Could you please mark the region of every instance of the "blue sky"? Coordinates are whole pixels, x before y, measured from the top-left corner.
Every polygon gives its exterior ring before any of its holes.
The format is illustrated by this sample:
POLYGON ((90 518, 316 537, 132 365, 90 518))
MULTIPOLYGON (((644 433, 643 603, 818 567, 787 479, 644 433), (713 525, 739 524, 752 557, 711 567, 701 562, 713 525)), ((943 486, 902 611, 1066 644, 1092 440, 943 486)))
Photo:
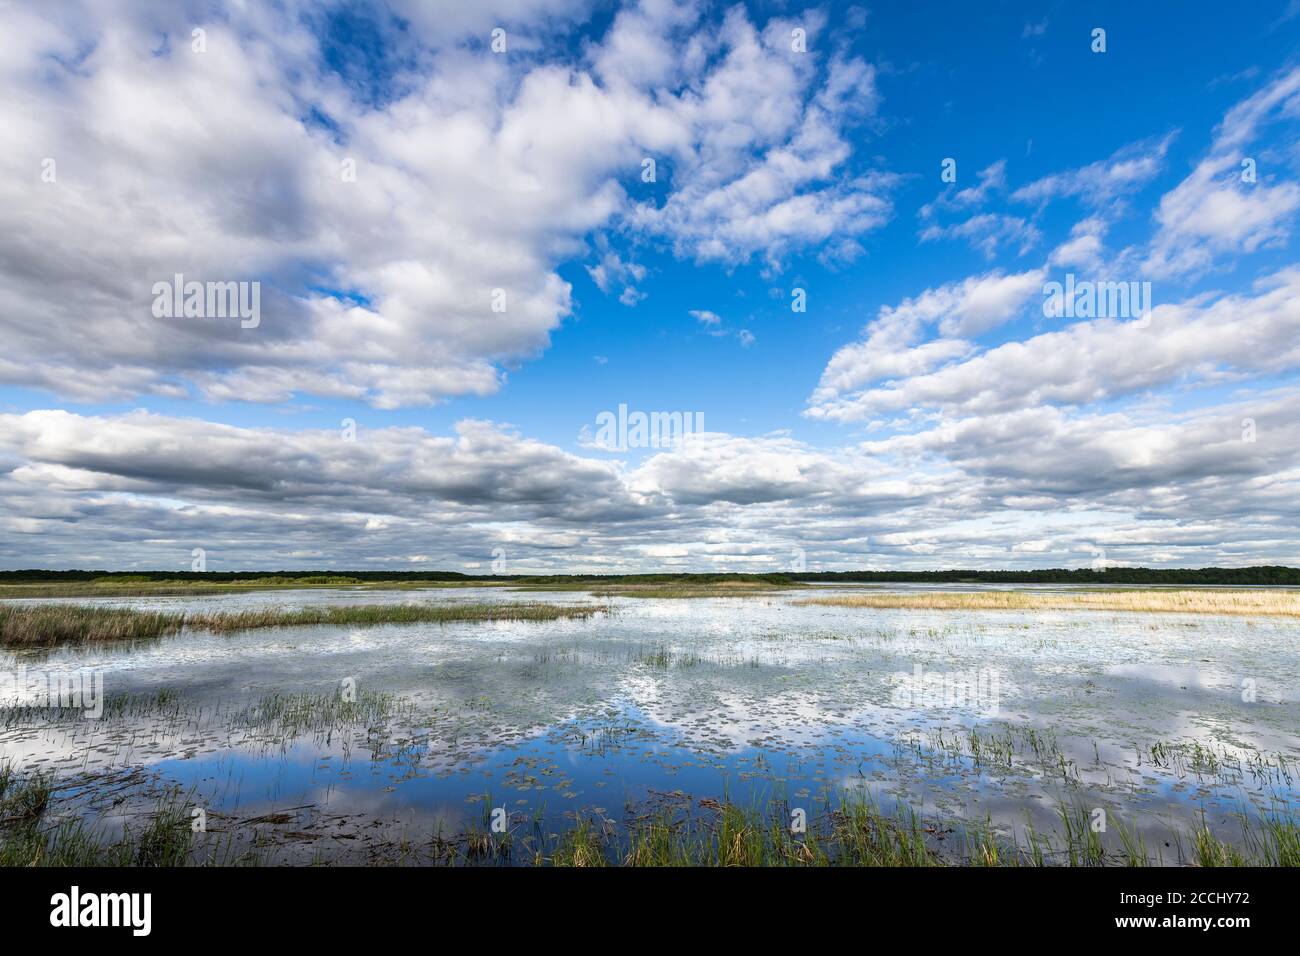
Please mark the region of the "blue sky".
POLYGON ((10 346, 0 364, 0 565, 179 568, 201 546, 215 567, 375 567, 481 569, 503 548, 513 570, 774 570, 799 560, 811 568, 1296 563, 1298 298, 1295 221, 1300 204, 1300 5, 1283 0, 1237 14, 1210 3, 773 4, 506 2, 473 5, 293 3, 251 11, 217 2, 136 5, 111 17, 95 5, 17 5, 29 43, 0 46, 5 140, 0 308, 10 346), (160 318, 150 311, 152 285, 177 273, 201 282, 260 281, 262 310, 256 328, 218 317, 160 318), (599 415, 619 408, 702 415, 705 431, 672 448, 602 449, 594 440, 599 415), (1045 316, 1043 285, 1071 274, 1080 282, 1151 283, 1149 315, 1045 316), (343 419, 357 422, 356 442, 339 438, 343 419))

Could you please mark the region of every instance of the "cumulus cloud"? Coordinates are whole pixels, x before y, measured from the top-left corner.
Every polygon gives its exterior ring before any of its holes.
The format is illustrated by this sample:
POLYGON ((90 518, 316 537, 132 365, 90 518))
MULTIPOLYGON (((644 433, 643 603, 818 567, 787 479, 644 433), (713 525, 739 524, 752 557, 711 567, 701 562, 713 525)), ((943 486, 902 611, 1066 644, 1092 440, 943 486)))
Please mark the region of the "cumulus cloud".
POLYGON ((792 50, 792 29, 804 29, 814 49, 824 25, 824 14, 808 13, 801 20, 776 19, 760 30, 735 7, 726 16, 718 34, 700 53, 722 57, 714 70, 682 91, 677 116, 691 128, 688 147, 676 153, 674 182, 682 181, 663 204, 640 203, 628 220, 637 229, 670 238, 677 252, 700 261, 746 262, 757 253, 772 267, 792 248, 861 234, 882 226, 893 212, 888 194, 897 177, 873 169, 852 174, 846 166, 851 153, 846 126, 872 118, 878 103, 874 67, 859 58, 830 57, 824 80, 816 87, 818 56, 792 50))
MULTIPOLYGON (((112 489, 157 494, 235 495, 247 503, 286 501, 338 502, 354 510, 379 510, 397 505, 406 513, 416 513, 428 501, 467 505, 527 505, 532 516, 575 516, 628 506, 613 465, 581 459, 487 422, 467 420, 458 424, 456 438, 432 436, 417 428, 365 429, 358 440, 348 440, 343 430, 290 432, 245 428, 139 412, 104 419, 50 410, 0 416, 0 448, 40 466, 57 468, 62 481, 106 480, 112 489)), ((10 472, 10 477, 23 483, 33 477, 32 465, 23 465, 10 472)))
MULTIPOLYGON (((881 310, 857 340, 831 356, 804 415, 863 427, 870 437, 855 449, 870 466, 926 476, 940 488, 923 504, 902 507, 911 524, 894 529, 873 519, 872 548, 904 564, 909 557, 935 564, 952 551, 996 565, 1086 564, 1100 550, 1109 563, 1294 563, 1300 546, 1290 529, 1300 510, 1299 392, 1277 385, 1300 368, 1300 269, 1275 261, 1235 292, 1153 282, 1155 307, 1139 317, 1047 317, 1037 309, 1051 269, 1080 270, 1079 281, 1185 278, 1283 244, 1290 239, 1297 189, 1276 168, 1295 159, 1263 145, 1264 127, 1289 128, 1300 112, 1300 74, 1289 69, 1225 114, 1206 159, 1157 201, 1152 239, 1107 252, 1140 192, 1163 172, 1174 133, 1128 145, 1103 160, 1040 178, 1011 192, 1010 200, 1043 207, 1059 199, 1076 199, 1086 213, 1051 250, 1041 268, 1012 274, 998 270, 933 287, 881 310), (1243 158, 1265 156, 1273 169, 1254 183, 1242 179, 1243 158)), ((992 258, 1016 249, 1002 228, 1007 216, 981 208, 1007 190, 1004 165, 995 163, 965 190, 945 192, 921 210, 922 240, 967 237, 992 258), (953 210, 967 217, 945 225, 953 210)))
MULTIPOLYGON (((901 180, 864 147, 884 127, 878 69, 832 35, 825 12, 782 10, 770 18, 678 0, 644 0, 613 12, 586 0, 248 4, 204 3, 12 4, 0 44, 0 264, 0 379, 86 403, 146 398, 285 403, 298 394, 392 408, 498 392, 508 369, 538 357, 578 304, 571 277, 630 307, 670 256, 731 271, 752 261, 769 277, 800 252, 838 271, 893 217, 901 180), (260 281, 261 322, 154 318, 151 289, 179 273, 192 280, 260 281), (488 49, 489 30, 507 30, 507 55, 488 49), (590 26, 582 44, 564 42, 575 23, 590 26), (791 46, 793 29, 806 30, 807 52, 791 46)), ((516 571, 780 570, 797 549, 812 568, 1089 565, 1100 547, 1111 563, 1294 563, 1300 550, 1300 393, 1285 383, 1300 363, 1300 270, 1274 260, 1233 292, 1160 284, 1149 321, 1049 319, 1036 308, 1052 268, 1188 279, 1289 241, 1300 190, 1282 171, 1297 154, 1265 147, 1264 131, 1291 130, 1300 112, 1300 69, 1282 70, 1224 116, 1204 157, 1157 202, 1149 242, 1131 239, 1130 209, 1165 171, 1174 134, 1166 132, 1013 189, 1001 159, 919 209, 919 241, 962 240, 993 261, 968 278, 939 277, 879 308, 857 338, 830 354, 804 414, 867 432, 818 447, 785 432, 698 434, 676 448, 594 458, 539 441, 501 423, 464 417, 445 433, 363 422, 353 442, 337 430, 235 426, 145 411, 84 414, 52 409, 0 414, 0 566, 187 568, 192 547, 206 548, 211 568, 382 567, 482 570, 501 547, 516 571), (1034 269, 1007 264, 1042 244, 1058 201, 1074 200, 1083 216, 1034 269), (1256 160, 1257 182, 1242 180, 1242 160, 1256 160)), ((764 357, 762 315, 714 296, 682 321, 764 357)))
POLYGON ((1210 152, 1180 184, 1162 197, 1155 215, 1158 228, 1142 268, 1158 278, 1205 271, 1219 253, 1249 253, 1287 237, 1300 203, 1300 185, 1258 168, 1258 160, 1246 153, 1265 125, 1280 121, 1293 131, 1300 116, 1300 66, 1277 75, 1268 85, 1230 110, 1217 130, 1210 152), (1243 164, 1255 166, 1250 178, 1243 164))
MULTIPOLYGON (((143 4, 126 17, 97 4, 20 5, 8 27, 25 42, 0 44, 0 74, 9 93, 0 107, 0 210, 0 319, 8 345, 0 379, 86 400, 118 400, 141 394, 280 402, 297 393, 362 400, 382 408, 435 403, 450 395, 489 395, 502 387, 503 367, 538 356, 573 306, 573 289, 555 270, 589 235, 635 219, 685 256, 742 259, 761 249, 770 264, 787 251, 874 228, 889 216, 880 173, 842 176, 851 155, 844 124, 871 114, 876 100, 873 69, 864 61, 790 50, 791 20, 754 24, 737 8, 716 31, 701 24, 693 5, 654 2, 626 11, 579 58, 547 59, 529 46, 529 33, 586 17, 585 4, 557 1, 548 4, 496 3, 461 12, 404 2, 353 16, 394 46, 393 63, 340 62, 330 36, 342 7, 143 4), (153 286, 180 273, 189 281, 260 281, 263 313, 256 329, 217 319, 158 319, 151 312, 153 286), (654 155, 671 170, 671 188, 660 206, 632 199, 625 187, 654 155), (499 23, 509 28, 510 55, 490 52, 486 32, 499 23)), ((594 282, 630 306, 641 300, 644 268, 605 247, 589 270, 594 282)), ((812 14, 802 22, 815 42, 822 20, 812 14)))
POLYGON ((1033 270, 1009 276, 997 271, 928 290, 895 306, 882 307, 876 320, 865 328, 863 341, 841 348, 830 360, 813 395, 809 416, 837 418, 840 397, 879 380, 906 379, 971 352, 974 347, 962 337, 976 335, 1002 324, 1022 310, 1032 295, 1039 294, 1046 272, 1033 270), (920 340, 937 326, 941 337, 925 342, 920 340))
POLYGON ((952 184, 938 195, 934 201, 921 207, 919 214, 921 218, 928 219, 943 211, 977 208, 983 205, 993 196, 1003 193, 1007 187, 1006 168, 1006 159, 1001 159, 977 173, 977 185, 965 188, 957 188, 952 184))
POLYGON ((649 272, 645 267, 633 261, 627 260, 620 256, 618 252, 609 247, 608 241, 603 234, 597 239, 601 254, 596 264, 587 266, 587 271, 593 281, 602 292, 610 292, 620 286, 623 288, 618 297, 622 303, 629 306, 635 306, 646 296, 636 288, 636 283, 643 281, 649 272))
POLYGON ((1021 217, 990 213, 970 217, 962 222, 945 226, 931 225, 921 231, 920 238, 923 243, 942 239, 964 239, 991 260, 996 256, 1002 246, 1017 248, 1018 254, 1023 255, 1041 240, 1041 233, 1034 225, 1021 217))
POLYGON ((1126 495, 1158 488, 1166 491, 1216 481, 1280 474, 1293 467, 1300 453, 1299 395, 1294 392, 1197 410, 1172 420, 1151 421, 1131 412, 1076 413, 1050 406, 1030 407, 951 421, 946 427, 862 443, 862 450, 874 456, 938 455, 987 481, 986 495, 1016 498, 1031 494, 1046 495, 1055 503, 1076 494, 1102 500, 1112 494, 1126 495), (1243 420, 1252 423, 1254 440, 1244 440, 1243 420), (1268 440, 1259 442, 1261 429, 1268 440))
POLYGON ((1300 399, 1294 390, 1160 424, 1129 415, 1075 415, 1045 407, 954 420, 942 428, 836 449, 819 449, 780 433, 755 438, 709 432, 634 464, 582 458, 490 422, 462 421, 449 437, 414 428, 360 428, 352 442, 338 432, 234 427, 140 412, 94 417, 49 410, 0 417, 0 565, 9 566, 188 568, 192 548, 205 548, 210 568, 422 567, 479 571, 501 547, 516 571, 781 569, 796 547, 807 555, 809 568, 1086 565, 1099 544, 1114 559, 1139 563, 1157 552, 1181 561, 1211 563, 1236 549, 1250 550, 1253 561, 1295 552, 1300 473, 1300 399), (1244 443, 1240 421, 1250 415, 1256 441, 1244 443))
MULTIPOLYGON (((1241 150, 1267 125, 1300 113, 1300 71, 1291 69, 1231 109, 1217 129, 1210 156, 1158 203, 1156 232, 1144 255, 1131 246, 1108 263, 1104 241, 1125 198, 1152 180, 1161 169, 1173 135, 1126 146, 1106 160, 1042 178, 1011 193, 1014 200, 1041 203, 1071 195, 1098 209, 1075 225, 1068 238, 1051 250, 1044 268, 1007 277, 997 272, 932 289, 895 307, 884 307, 861 341, 843 347, 830 359, 805 415, 845 422, 873 422, 899 414, 922 420, 934 415, 999 414, 1016 408, 1049 405, 1078 406, 1133 397, 1153 388, 1215 384, 1293 370, 1300 355, 1294 344, 1300 298, 1300 271, 1285 267, 1256 281, 1249 293, 1206 293, 1169 303, 1161 286, 1157 306, 1138 322, 1122 321, 1127 316, 1080 320, 1064 328, 982 350, 969 340, 1011 318, 1040 291, 1049 267, 1088 269, 1091 279, 1131 280, 1114 274, 1122 263, 1144 279, 1167 277, 1205 267, 1217 253, 1248 254, 1287 235, 1288 223, 1300 202, 1300 186, 1239 182, 1241 150)), ((975 206, 1005 181, 1000 166, 989 167, 960 203, 975 206)), ((956 205, 959 194, 931 205, 956 205)))
POLYGON ((918 235, 922 243, 943 239, 963 239, 992 260, 1003 247, 1014 248, 1022 256, 1041 240, 1041 234, 1035 225, 1022 217, 1001 213, 988 212, 972 215, 959 222, 941 224, 935 220, 946 213, 979 209, 993 198, 1006 193, 1006 160, 999 160, 977 173, 977 185, 961 189, 951 185, 933 201, 921 207, 919 215, 925 224, 918 235))
MULTIPOLYGON (((1288 269, 1257 281, 1254 294, 1197 297, 1183 303, 1157 305, 1143 321, 1124 321, 1110 318, 1076 322, 1065 329, 1007 343, 937 369, 888 385, 841 397, 842 388, 816 392, 810 415, 844 421, 869 420, 885 412, 922 408, 951 411, 993 412, 1047 403, 1074 405, 1127 396, 1182 380, 1218 382, 1246 374, 1262 374, 1294 369, 1300 361, 1300 270, 1288 269)), ((844 375, 834 358, 826 371, 844 375)), ((857 380, 844 376, 846 385, 857 380)))
POLYGON ((1092 216, 1081 221, 1073 227, 1069 238, 1053 249, 1049 257, 1049 265, 1065 267, 1078 267, 1096 270, 1102 268, 1104 252, 1104 238, 1109 228, 1109 222, 1100 216, 1092 216))
POLYGON ((1166 155, 1174 137, 1172 133, 1157 139, 1130 144, 1118 150, 1108 158, 1071 170, 1046 176, 1017 189, 1011 195, 1012 200, 1041 204, 1067 197, 1074 197, 1093 207, 1104 207, 1150 183, 1163 168, 1166 155))

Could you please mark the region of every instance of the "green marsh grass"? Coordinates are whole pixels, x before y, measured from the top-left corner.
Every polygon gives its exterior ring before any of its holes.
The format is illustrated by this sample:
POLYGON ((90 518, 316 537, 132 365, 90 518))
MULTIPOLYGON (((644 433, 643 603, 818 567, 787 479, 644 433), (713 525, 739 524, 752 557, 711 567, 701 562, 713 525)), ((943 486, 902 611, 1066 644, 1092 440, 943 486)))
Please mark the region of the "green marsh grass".
POLYGON ((163 791, 138 822, 128 824, 113 836, 75 815, 59 816, 54 811, 54 778, 40 771, 22 775, 8 762, 0 764, 0 866, 75 867, 167 867, 197 865, 245 865, 266 862, 248 850, 236 850, 232 843, 215 834, 196 834, 192 826, 192 799, 174 787, 163 791))
POLYGON ((599 605, 562 605, 539 602, 322 606, 288 609, 266 608, 224 612, 179 613, 73 605, 0 605, 0 646, 15 648, 43 648, 67 643, 144 641, 174 634, 183 628, 221 633, 265 628, 303 626, 368 626, 385 624, 442 623, 477 621, 545 621, 561 619, 585 619, 608 609, 599 605))
MULTIPOLYGON (((637 816, 632 806, 622 827, 599 811, 578 814, 567 830, 548 834, 539 815, 521 832, 491 833, 490 809, 496 802, 487 794, 482 817, 458 835, 404 836, 390 846, 391 853, 368 859, 374 866, 426 862, 442 865, 520 865, 571 867, 727 867, 1146 866, 1164 863, 1150 858, 1140 839, 1114 821, 1120 847, 1107 849, 1082 804, 1059 805, 1060 830, 1047 836, 1026 827, 1024 840, 1000 835, 989 821, 926 820, 906 805, 887 812, 865 797, 852 797, 808 817, 806 833, 791 833, 789 808, 782 799, 747 808, 726 802, 684 800, 637 816)), ((254 846, 283 846, 259 829, 270 818, 223 818, 223 833, 193 833, 189 811, 192 800, 171 788, 123 832, 108 836, 94 823, 55 814, 53 777, 42 772, 21 775, 8 764, 0 764, 0 866, 124 866, 265 865, 271 861, 261 851, 237 847, 236 829, 252 833, 254 846)), ((1174 835, 1177 862, 1199 866, 1300 866, 1300 825, 1284 811, 1248 822, 1242 817, 1243 843, 1231 843, 1211 831, 1205 819, 1174 835)), ((301 708, 298 701, 266 702, 266 716, 278 723, 301 708)), ((357 718, 372 716, 392 703, 377 699, 357 702, 357 718)), ((312 701, 309 708, 314 720, 324 703, 312 701)))
POLYGON ((319 693, 275 694, 265 697, 236 716, 235 725, 272 734, 277 737, 295 737, 306 732, 323 733, 351 726, 378 727, 393 719, 409 716, 411 707, 392 694, 360 690, 352 700, 339 693, 319 693))
POLYGON ((191 629, 224 632, 274 627, 303 626, 358 626, 400 623, 445 623, 475 621, 546 621, 562 619, 587 619, 606 609, 597 605, 561 605, 538 602, 503 603, 369 605, 314 607, 286 610, 270 608, 185 616, 185 625, 191 629))
MULTIPOLYGON (((181 715, 182 701, 174 692, 166 689, 150 692, 109 694, 104 697, 100 719, 106 721, 151 717, 166 719, 176 719, 181 715)), ((45 703, 16 704, 0 701, 0 727, 6 730, 58 718, 85 719, 86 711, 84 706, 52 707, 45 703)))
POLYGON ((183 615, 127 609, 61 605, 0 605, 0 647, 44 647, 86 641, 129 641, 153 639, 179 630, 184 621, 183 615))
POLYGON ((582 817, 562 836, 554 854, 535 858, 538 864, 562 866, 697 867, 840 866, 932 866, 941 863, 937 853, 927 845, 926 833, 918 817, 906 808, 888 815, 866 800, 854 800, 809 821, 806 833, 792 833, 788 809, 782 800, 761 808, 708 801, 706 805, 713 813, 683 817, 665 810, 638 821, 622 834, 590 817, 582 817))

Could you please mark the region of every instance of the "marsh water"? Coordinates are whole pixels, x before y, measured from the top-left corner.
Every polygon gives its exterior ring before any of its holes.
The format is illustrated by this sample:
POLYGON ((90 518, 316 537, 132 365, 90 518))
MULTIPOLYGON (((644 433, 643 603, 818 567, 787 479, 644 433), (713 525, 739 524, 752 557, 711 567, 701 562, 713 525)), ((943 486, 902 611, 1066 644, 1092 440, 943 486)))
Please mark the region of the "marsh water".
POLYGON ((799 604, 848 589, 822 588, 735 597, 671 599, 467 588, 418 590, 319 589, 172 597, 73 599, 74 603, 207 611, 336 603, 532 601, 597 604, 603 611, 588 619, 269 629, 218 635, 192 631, 129 647, 87 647, 0 654, 0 671, 34 674, 96 673, 112 705, 97 720, 71 710, 43 708, 33 684, 0 705, 0 762, 54 774, 60 811, 109 830, 128 828, 167 792, 204 811, 207 829, 257 846, 263 862, 420 862, 427 850, 491 828, 493 814, 541 848, 583 819, 617 833, 654 811, 688 815, 719 803, 815 815, 848 799, 866 799, 886 811, 908 807, 955 850, 965 826, 978 826, 1011 839, 1060 828, 1062 806, 1105 815, 1108 846, 1121 829, 1139 835, 1155 863, 1187 863, 1186 833, 1202 823, 1224 840, 1240 839, 1242 820, 1294 809, 1300 734, 1300 623, 1284 618, 1139 613, 888 610, 799 604), (285 709, 292 694, 326 704, 285 709), (352 709, 329 711, 329 700, 358 700, 352 709))

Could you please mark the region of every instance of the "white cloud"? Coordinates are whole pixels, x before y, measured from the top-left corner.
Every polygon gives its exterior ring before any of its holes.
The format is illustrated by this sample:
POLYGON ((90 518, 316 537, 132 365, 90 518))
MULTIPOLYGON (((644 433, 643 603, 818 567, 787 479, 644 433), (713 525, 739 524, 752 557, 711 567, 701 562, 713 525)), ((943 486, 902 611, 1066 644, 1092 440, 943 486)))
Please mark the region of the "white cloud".
POLYGON ((1043 270, 1033 270, 1009 276, 997 271, 931 289, 894 307, 882 307, 876 320, 865 328, 863 341, 839 349, 826 366, 807 414, 813 417, 841 417, 833 411, 841 407, 839 397, 877 381, 908 378, 925 373, 936 366, 970 353, 974 348, 963 337, 981 334, 1007 321, 1021 311, 1032 296, 1039 293, 1046 274, 1043 270), (922 338, 936 325, 943 337, 922 343, 922 338))
POLYGON ((931 225, 921 231, 920 238, 923 243, 942 239, 964 239, 991 261, 1003 246, 1015 247, 1018 255, 1023 255, 1041 240, 1041 233, 1033 224, 1020 217, 989 213, 969 217, 962 222, 945 226, 931 225))
POLYGON ((619 299, 630 299, 623 304, 634 305, 645 296, 634 287, 636 283, 644 280, 649 270, 637 263, 625 260, 616 252, 610 248, 603 234, 599 239, 601 254, 595 265, 587 266, 587 271, 593 281, 602 292, 609 292, 615 287, 622 285, 623 289, 619 299))
POLYGON ((1006 178, 1006 160, 1001 159, 977 173, 977 186, 960 189, 950 186, 938 195, 934 201, 921 207, 919 214, 922 219, 932 218, 936 213, 946 210, 978 208, 992 197, 1005 191, 1007 183, 1006 178))
MULTIPOLYGON (((1254 295, 1225 295, 1209 300, 1202 296, 1180 304, 1159 304, 1149 313, 1149 323, 1108 319, 1080 321, 1064 329, 1005 344, 925 374, 918 374, 891 385, 841 397, 844 388, 818 390, 808 415, 844 421, 868 421, 885 412, 924 408, 986 413, 1045 404, 1075 405, 1096 402, 1178 382, 1216 382, 1242 375, 1280 372, 1300 366, 1300 270, 1285 270, 1258 282, 1254 295)), ((824 386, 833 370, 843 375, 833 358, 823 377, 824 386)))
POLYGON ((1066 172, 1049 175, 1017 189, 1011 195, 1012 200, 1034 203, 1044 203, 1064 197, 1077 197, 1092 207, 1104 207, 1148 184, 1163 168, 1166 155, 1174 137, 1172 133, 1157 140, 1148 140, 1123 147, 1108 158, 1066 172))
POLYGON ((513 557, 572 567, 588 552, 602 552, 615 564, 679 552, 687 540, 705 542, 704 553, 754 554, 785 535, 772 529, 790 515, 762 512, 766 505, 810 497, 858 511, 895 507, 924 495, 927 487, 882 466, 872 476, 848 454, 828 455, 781 436, 751 439, 709 434, 694 436, 677 451, 656 453, 637 468, 581 458, 487 422, 461 421, 453 438, 432 435, 418 428, 361 428, 352 442, 338 432, 243 428, 139 412, 94 417, 49 410, 0 417, 0 523, 11 535, 0 543, 0 564, 78 564, 86 535, 95 535, 119 566, 168 567, 194 547, 204 547, 216 568, 267 562, 311 567, 343 561, 352 566, 383 565, 395 556, 416 555, 425 563, 447 567, 485 558, 497 544, 509 546, 513 557))
POLYGON ((336 432, 233 427, 139 412, 105 417, 42 410, 0 417, 0 567, 87 567, 86 541, 95 541, 95 562, 123 568, 187 567, 192 547, 205 547, 211 569, 286 567, 482 566, 504 545, 515 568, 540 570, 746 569, 783 566, 795 545, 807 553, 810 568, 927 565, 1034 566, 1088 563, 1087 545, 1104 539, 1109 558, 1135 563, 1156 552, 1192 565, 1213 563, 1223 549, 1249 548, 1256 559, 1295 557, 1300 513, 1300 396, 1294 390, 1158 424, 1121 414, 1071 416, 1056 408, 1025 409, 955 420, 943 428, 842 449, 817 449, 781 433, 751 438, 707 432, 631 467, 576 456, 488 422, 464 421, 445 438, 415 428, 360 428, 352 443, 336 432), (1241 442, 1240 419, 1248 414, 1258 422, 1257 442, 1241 442))
POLYGON ((943 239, 962 239, 992 260, 1003 246, 1014 247, 1021 256, 1040 241, 1042 235, 1034 224, 1018 216, 989 212, 968 216, 962 221, 943 225, 935 220, 941 213, 957 211, 968 211, 984 206, 991 198, 1004 194, 1007 188, 1005 160, 999 160, 977 173, 977 185, 961 189, 950 186, 933 201, 921 207, 919 216, 925 224, 918 235, 922 243, 943 239))
MULTIPOLYGON (((830 58, 823 84, 814 88, 819 53, 792 53, 789 34, 796 21, 774 20, 760 31, 735 7, 726 16, 716 41, 722 59, 713 71, 683 91, 677 116, 692 129, 691 147, 676 154, 675 191, 662 206, 640 203, 628 219, 635 228, 670 238, 677 252, 701 261, 744 262, 759 253, 773 267, 793 248, 861 234, 885 224, 893 210, 887 194, 897 178, 877 172, 851 174, 844 167, 852 152, 843 131, 848 123, 871 118, 878 103, 874 68, 860 59, 830 58)), ((800 22, 814 47, 825 15, 809 12, 800 22)))
POLYGON ((1109 228, 1109 223, 1098 215, 1084 219, 1072 228, 1070 238, 1056 247, 1049 256, 1049 265, 1064 267, 1077 267, 1097 270, 1103 265, 1104 238, 1109 228))
MULTIPOLYGON (((142 3, 111 11, 95 3, 16 4, 0 37, 0 262, 0 379, 88 402, 140 396, 285 402, 298 392, 391 408, 496 392, 507 369, 539 355, 576 304, 560 265, 584 266, 596 289, 630 307, 642 302, 656 251, 730 267, 757 258, 770 274, 803 250, 834 269, 864 253, 865 236, 891 219, 898 178, 862 153, 880 122, 877 69, 843 51, 822 11, 757 20, 737 6, 715 20, 694 3, 650 0, 614 12, 583 0, 495 0, 458 6, 402 0, 366 11, 393 56, 382 65, 324 55, 331 5, 211 3, 142 3), (194 279, 261 279, 264 290, 261 326, 153 319, 151 286, 179 271, 194 279), (605 29, 578 48, 560 41, 575 22, 605 29), (204 12, 207 52, 189 51, 192 11, 204 12), (486 52, 487 31, 508 28, 510 56, 486 52), (809 53, 789 49, 794 24, 809 31, 809 53), (639 178, 646 157, 658 163, 654 186, 639 178), (41 182, 44 159, 57 161, 57 180, 41 182)), ((1039 179, 1012 192, 1025 217, 988 207, 1008 194, 1006 161, 995 162, 920 209, 920 240, 962 239, 991 258, 1037 247, 1046 203, 1073 197, 1085 216, 1037 269, 997 270, 937 285, 886 308, 828 362, 806 411, 810 418, 865 423, 873 441, 819 449, 787 434, 696 436, 682 447, 620 462, 582 457, 493 422, 461 420, 450 435, 364 424, 355 443, 332 431, 236 427, 142 412, 93 416, 46 409, 0 417, 0 566, 187 567, 190 547, 208 547, 214 566, 486 567, 494 546, 507 546, 517 569, 777 568, 797 545, 813 567, 1087 564, 1100 543, 1113 563, 1291 561, 1300 553, 1300 400, 1293 389, 1221 398, 1223 387, 1293 372, 1300 363, 1300 270, 1282 268, 1246 292, 1175 295, 1159 284, 1150 326, 1096 319, 1005 343, 1006 326, 1035 304, 1050 267, 1095 270, 1139 263, 1154 276, 1183 277, 1290 239, 1300 191, 1281 171, 1297 154, 1261 146, 1263 129, 1300 119, 1300 70, 1289 70, 1227 113, 1205 158, 1159 202, 1153 242, 1106 255, 1131 202, 1165 170, 1173 133, 1129 145, 1103 160, 1039 179), (1258 160, 1259 182, 1240 182, 1240 159, 1258 160), (1258 440, 1242 441, 1242 419, 1256 423, 1258 440)), ((698 308, 697 330, 750 347, 756 336, 698 308)))
MULTIPOLYGON (((691 6, 649 2, 623 13, 581 61, 547 62, 528 37, 586 14, 586 5, 559 1, 541 6, 507 2, 434 16, 418 3, 398 7, 411 21, 404 32, 376 11, 376 26, 410 54, 411 65, 375 93, 372 82, 346 84, 324 55, 314 15, 298 7, 211 6, 204 53, 191 51, 189 13, 160 3, 119 16, 94 3, 20 8, 10 25, 26 42, 0 45, 0 69, 8 94, 0 105, 0 196, 1 322, 7 347, 0 378, 85 400, 120 400, 142 392, 175 397, 193 388, 207 398, 281 402, 296 392, 360 399, 382 408, 433 403, 451 395, 488 395, 501 387, 504 367, 537 356, 573 306, 572 289, 554 270, 587 236, 629 221, 650 229, 688 256, 744 259, 760 248, 771 263, 786 251, 866 231, 889 215, 882 176, 843 177, 850 152, 843 125, 875 108, 874 71, 864 62, 789 52, 787 20, 755 27, 739 9, 729 12, 720 31, 700 26, 691 6), (217 320, 161 320, 151 314, 151 288, 178 273, 199 281, 262 281, 262 317, 257 329, 217 320), (634 202, 624 190, 649 154, 671 168, 672 189, 661 209, 634 202), (484 49, 487 29, 512 24, 510 57, 484 49), (40 181, 44 157, 57 162, 55 182, 40 181)), ((595 284, 635 306, 646 270, 605 247, 589 269, 595 284)), ((803 22, 814 39, 822 21, 813 14, 803 22)))
POLYGON ((1290 180, 1281 182, 1247 152, 1262 126, 1281 117, 1300 118, 1300 67, 1276 76, 1267 86, 1231 109, 1217 130, 1210 152, 1180 184, 1162 197, 1155 218, 1159 228, 1142 267, 1158 278, 1204 271, 1219 253, 1247 253, 1288 237, 1292 220, 1300 206, 1300 186, 1290 180), (1256 162, 1256 182, 1243 181, 1243 161, 1256 162))

